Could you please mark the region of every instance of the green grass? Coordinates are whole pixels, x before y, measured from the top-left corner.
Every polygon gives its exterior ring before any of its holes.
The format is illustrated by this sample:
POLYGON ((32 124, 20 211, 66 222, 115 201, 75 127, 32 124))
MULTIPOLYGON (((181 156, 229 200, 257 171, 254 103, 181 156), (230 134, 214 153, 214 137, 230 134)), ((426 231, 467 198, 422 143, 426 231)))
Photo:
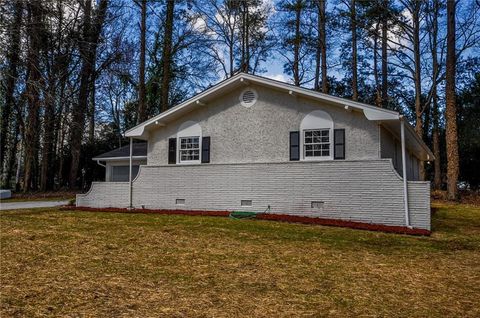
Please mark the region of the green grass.
POLYGON ((348 229, 254 220, 232 220, 227 218, 110 213, 70 212, 53 209, 38 209, 0 212, 1 239, 0 282, 0 316, 93 316, 254 317, 383 316, 404 317, 449 316, 480 317, 480 208, 466 205, 441 205, 433 219, 433 233, 431 237, 418 237, 348 229))

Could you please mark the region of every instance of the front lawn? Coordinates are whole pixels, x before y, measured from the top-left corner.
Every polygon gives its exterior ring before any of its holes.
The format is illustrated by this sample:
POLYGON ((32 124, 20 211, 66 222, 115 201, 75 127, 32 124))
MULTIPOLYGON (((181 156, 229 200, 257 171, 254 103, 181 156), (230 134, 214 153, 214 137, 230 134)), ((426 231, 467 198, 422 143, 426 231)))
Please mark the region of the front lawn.
POLYGON ((43 209, 0 212, 1 239, 0 282, 0 316, 80 316, 118 317, 123 316, 150 317, 234 317, 403 316, 430 317, 449 316, 480 317, 480 208, 466 205, 441 205, 434 217, 432 237, 416 237, 340 228, 251 220, 238 221, 217 217, 78 212, 43 209))

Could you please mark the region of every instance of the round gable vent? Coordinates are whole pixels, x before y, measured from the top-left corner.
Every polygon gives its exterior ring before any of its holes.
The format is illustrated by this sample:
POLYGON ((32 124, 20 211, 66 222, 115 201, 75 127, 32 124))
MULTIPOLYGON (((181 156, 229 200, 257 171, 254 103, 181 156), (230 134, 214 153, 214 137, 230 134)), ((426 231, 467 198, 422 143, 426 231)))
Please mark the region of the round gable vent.
POLYGON ((256 91, 252 89, 248 88, 249 89, 246 89, 241 93, 239 98, 242 105, 242 106, 249 107, 253 106, 256 103, 257 99, 258 96, 256 91))

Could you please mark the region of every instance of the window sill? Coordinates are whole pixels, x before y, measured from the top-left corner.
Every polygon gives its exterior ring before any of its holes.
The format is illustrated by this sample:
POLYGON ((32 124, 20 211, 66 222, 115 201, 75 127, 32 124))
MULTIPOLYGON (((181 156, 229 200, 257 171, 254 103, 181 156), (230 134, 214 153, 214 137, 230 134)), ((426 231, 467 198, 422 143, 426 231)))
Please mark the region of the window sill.
POLYGON ((177 162, 177 164, 182 165, 197 165, 201 164, 201 161, 199 160, 197 161, 191 161, 177 162))
POLYGON ((310 157, 308 158, 304 158, 299 161, 332 161, 335 159, 332 157, 310 157))

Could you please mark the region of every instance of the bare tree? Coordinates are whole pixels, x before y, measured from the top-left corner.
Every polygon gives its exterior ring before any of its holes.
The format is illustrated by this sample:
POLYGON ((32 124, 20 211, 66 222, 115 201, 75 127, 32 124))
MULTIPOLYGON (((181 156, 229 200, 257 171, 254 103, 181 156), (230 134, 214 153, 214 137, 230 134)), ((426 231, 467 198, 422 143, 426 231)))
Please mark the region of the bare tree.
POLYGON ((174 22, 174 18, 175 0, 166 0, 166 15, 165 19, 163 40, 162 57, 163 72, 161 90, 161 110, 162 112, 167 110, 169 106, 169 96, 171 80, 172 54, 172 43, 174 22))
POLYGON ((198 22, 202 31, 206 34, 209 41, 209 54, 220 66, 225 78, 233 76, 235 72, 235 49, 238 41, 237 40, 239 24, 238 4, 234 1, 205 0, 196 2, 196 9, 199 13, 198 22))
POLYGON ((8 68, 6 73, 5 94, 5 101, 1 111, 2 118, 0 132, 0 176, 2 179, 2 183, 9 183, 10 179, 4 178, 5 161, 6 157, 5 155, 9 128, 11 121, 12 112, 14 108, 14 95, 18 74, 18 68, 20 60, 20 42, 23 11, 23 2, 19 0, 12 3, 14 14, 14 18, 12 23, 8 30, 9 46, 7 53, 8 68))
POLYGON ((38 166, 38 135, 39 113, 41 105, 40 96, 42 76, 40 69, 40 65, 39 61, 42 44, 42 3, 35 1, 29 1, 27 5, 28 18, 27 31, 29 38, 29 45, 27 62, 28 66, 28 75, 26 87, 26 93, 28 105, 28 115, 26 123, 24 139, 25 157, 25 166, 23 190, 28 191, 36 188, 35 175, 35 170, 38 166))
POLYGON ((72 119, 70 139, 71 161, 69 180, 69 186, 72 188, 76 187, 80 156, 81 147, 85 126, 86 113, 88 108, 88 99, 91 87, 90 82, 92 75, 95 70, 96 52, 105 18, 108 4, 108 0, 101 0, 96 11, 95 19, 92 22, 92 0, 87 0, 84 5, 83 43, 81 43, 79 48, 82 61, 82 65, 80 73, 80 85, 78 98, 78 102, 73 106, 72 113, 72 119))
POLYGON ((388 104, 388 53, 387 49, 388 45, 388 26, 389 10, 390 4, 389 0, 383 0, 383 4, 381 12, 382 40, 381 39, 382 71, 382 76, 381 103, 382 107, 386 108, 388 104))
POLYGON ((285 0, 278 3, 277 11, 280 19, 276 22, 277 27, 281 30, 281 34, 277 35, 278 41, 278 53, 285 59, 284 70, 292 75, 293 84, 299 86, 311 80, 310 76, 311 60, 310 56, 312 52, 311 46, 309 42, 311 36, 310 32, 311 28, 307 23, 309 17, 306 14, 308 3, 304 0, 285 0))
POLYGON ((141 19, 140 28, 141 32, 140 37, 140 55, 139 76, 138 99, 138 108, 137 123, 141 123, 147 119, 146 104, 146 95, 145 78, 145 74, 146 42, 146 22, 147 0, 141 0, 140 7, 141 5, 141 19))
POLYGON ((446 122, 446 138, 447 160, 447 195, 449 200, 455 200, 458 196, 458 190, 457 186, 459 171, 458 142, 457 120, 455 79, 456 73, 456 39, 455 18, 456 4, 455 0, 447 0, 447 49, 446 72, 446 110, 445 114, 446 122))
POLYGON ((320 90, 320 75, 322 84, 321 91, 324 93, 328 93, 329 88, 328 88, 327 65, 327 54, 326 31, 326 0, 316 0, 315 4, 316 3, 318 15, 318 36, 316 56, 316 63, 315 82, 314 87, 316 90, 320 90))
POLYGON ((429 36, 429 41, 432 63, 432 90, 431 94, 432 98, 431 103, 432 120, 433 122, 432 135, 433 153, 435 157, 434 166, 434 179, 433 184, 435 189, 440 189, 442 184, 441 175, 440 137, 440 125, 439 121, 440 119, 438 97, 438 82, 440 67, 439 68, 438 47, 438 21, 440 13, 440 8, 441 6, 439 0, 432 0, 428 9, 429 13, 427 16, 427 26, 430 31, 429 36))
POLYGON ((377 23, 373 32, 373 68, 374 84, 375 88, 376 96, 375 100, 376 106, 380 107, 384 106, 382 104, 381 90, 379 77, 378 70, 378 50, 379 34, 380 24, 377 23))
POLYGON ((358 64, 357 41, 357 27, 356 4, 356 0, 351 0, 350 7, 351 30, 352 50, 352 84, 351 82, 352 88, 352 98, 354 101, 358 100, 358 67, 357 62, 358 64))

